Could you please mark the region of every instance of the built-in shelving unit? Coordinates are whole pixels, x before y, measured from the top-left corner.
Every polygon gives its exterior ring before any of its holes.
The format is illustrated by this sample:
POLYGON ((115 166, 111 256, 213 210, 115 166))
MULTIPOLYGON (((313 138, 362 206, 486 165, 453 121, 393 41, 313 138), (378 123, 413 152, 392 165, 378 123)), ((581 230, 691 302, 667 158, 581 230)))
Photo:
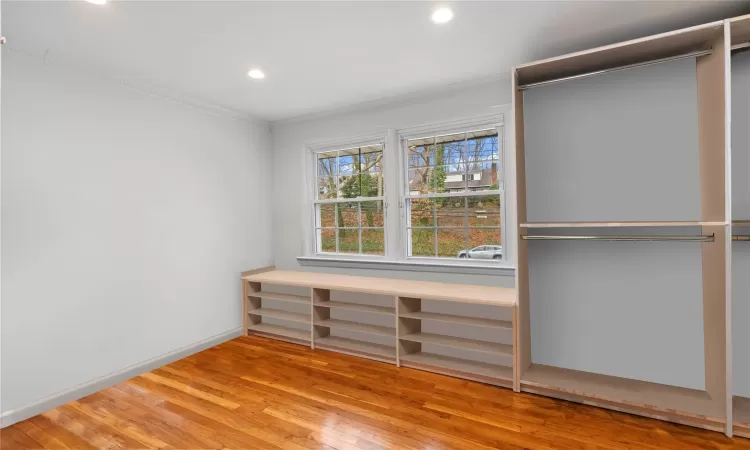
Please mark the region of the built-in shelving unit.
POLYGON ((502 364, 502 360, 512 360, 514 353, 512 345, 422 331, 423 321, 438 321, 470 328, 475 327, 482 329, 492 327, 498 331, 512 329, 514 323, 507 321, 422 311, 422 299, 410 297, 398 297, 397 307, 399 322, 398 326, 399 346, 399 362, 402 366, 418 368, 480 381, 506 387, 512 387, 513 375, 512 363, 508 365, 502 364), (431 353, 421 350, 424 343, 466 352, 477 352, 483 354, 498 363, 483 362, 431 353))
POLYGON ((485 332, 495 330, 506 336, 513 333, 513 321, 433 312, 422 310, 422 299, 460 304, 490 305, 510 318, 514 318, 515 296, 513 289, 347 276, 273 270, 243 277, 244 304, 247 332, 308 345, 312 348, 330 350, 399 365, 507 387, 513 387, 513 342, 501 343, 452 336, 438 332, 422 332, 422 321, 453 325, 462 330, 476 329, 485 332), (332 290, 343 292, 351 291, 387 295, 392 299, 392 306, 375 305, 330 299, 332 290), (263 284, 305 287, 312 290, 310 297, 281 294, 261 290, 263 284), (261 303, 265 298, 309 306, 309 313, 293 312, 269 308, 261 303), (422 350, 422 344, 445 348, 448 352, 475 353, 491 361, 487 362, 422 350), (309 325, 309 331, 261 322, 264 318, 309 325), (393 327, 364 322, 369 317, 382 323, 384 317, 391 317, 393 327), (363 314, 348 314, 346 320, 330 316, 336 310, 363 314), (358 337, 331 335, 336 331, 352 333, 358 337), (446 293, 452 293, 453 297, 446 297, 446 293), (358 322, 350 318, 361 317, 358 322))
MULTIPOLYGON (((732 435, 731 359, 728 358, 728 306, 731 305, 729 258, 731 257, 730 167, 726 86, 731 44, 727 40, 728 22, 720 21, 517 66, 512 72, 518 241, 515 389, 724 432, 732 435), (598 367, 609 374, 623 369, 617 365, 600 363, 607 358, 605 345, 586 346, 573 338, 567 345, 578 345, 569 351, 578 356, 601 355, 585 362, 549 354, 556 336, 564 336, 566 327, 555 323, 585 328, 589 342, 614 342, 624 329, 618 318, 627 315, 628 325, 639 332, 656 335, 678 329, 674 321, 685 320, 682 333, 692 338, 702 325, 702 348, 682 350, 703 357, 702 366, 693 360, 683 360, 685 367, 703 367, 689 376, 639 367, 626 374, 628 379, 532 362, 532 322, 535 321, 535 354, 543 360, 598 367), (636 282, 643 277, 637 300, 685 298, 702 314, 668 315, 666 309, 644 309, 642 303, 628 311, 625 306, 623 278, 636 282), (556 108, 575 110, 575 102, 592 109, 564 121, 549 120, 556 108), (662 117, 646 124, 646 107, 682 108, 680 115, 661 110, 662 117), (637 145, 628 140, 630 136, 616 142, 611 138, 619 125, 623 132, 638 130, 637 145), (649 284, 659 273, 644 274, 642 267, 664 268, 664 282, 649 284), (644 374, 644 379, 674 380, 674 385, 632 380, 632 373, 644 374), (600 298, 621 300, 609 309, 598 309, 600 298), (661 228, 649 232, 649 236, 632 236, 632 228, 661 228), (538 311, 567 307, 568 315, 543 314, 538 311), (701 279, 684 297, 682 289, 691 280, 701 279), (598 128, 593 118, 597 113, 608 123, 598 128), (679 385, 705 385, 705 390, 687 389, 679 385), (700 265, 680 265, 684 260, 699 261, 700 265), (609 264, 608 255, 617 255, 617 263, 609 264), (538 343, 548 346, 536 354, 538 343), (560 137, 560 126, 570 139, 560 137), (659 77, 664 84, 657 86, 653 81, 659 77), (666 96, 655 101, 657 92, 666 96)), ((631 358, 640 364, 661 364, 657 357, 631 358)), ((632 354, 649 353, 642 342, 632 348, 632 354)), ((672 336, 673 345, 689 345, 672 336)))

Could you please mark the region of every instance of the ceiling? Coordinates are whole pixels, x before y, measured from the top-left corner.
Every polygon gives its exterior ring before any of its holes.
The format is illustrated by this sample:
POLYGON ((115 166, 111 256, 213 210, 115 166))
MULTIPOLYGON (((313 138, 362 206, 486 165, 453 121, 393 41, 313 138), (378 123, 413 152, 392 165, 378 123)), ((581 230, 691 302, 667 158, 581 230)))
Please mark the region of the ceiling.
POLYGON ((112 1, 103 7, 80 1, 2 1, 2 30, 11 49, 37 55, 91 72, 170 95, 214 105, 270 121, 275 121, 475 80, 507 76, 512 65, 750 12, 748 1, 615 1, 399 2, 112 1), (434 25, 429 18, 436 6, 452 7, 456 17, 446 25, 434 25), (266 74, 265 80, 253 81, 246 74, 251 67, 261 67, 266 74))

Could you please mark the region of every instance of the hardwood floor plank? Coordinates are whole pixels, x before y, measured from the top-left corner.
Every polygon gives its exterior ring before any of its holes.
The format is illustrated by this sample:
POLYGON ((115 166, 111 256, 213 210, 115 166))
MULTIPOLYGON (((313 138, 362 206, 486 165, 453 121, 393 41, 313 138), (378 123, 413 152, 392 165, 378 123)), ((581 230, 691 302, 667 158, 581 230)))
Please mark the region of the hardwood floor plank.
MULTIPOLYGON (((45 431, 30 421, 28 420, 16 424, 11 427, 19 430, 36 442, 40 448, 51 449, 67 449, 71 448, 63 442, 45 431)), ((0 441, 2 438, 3 430, 0 430, 0 441)))
POLYGON ((0 431, 0 450, 36 449, 157 449, 330 450, 552 450, 709 450, 750 450, 750 439, 728 439, 721 434, 531 394, 520 394, 501 388, 331 352, 255 336, 234 339, 0 431))

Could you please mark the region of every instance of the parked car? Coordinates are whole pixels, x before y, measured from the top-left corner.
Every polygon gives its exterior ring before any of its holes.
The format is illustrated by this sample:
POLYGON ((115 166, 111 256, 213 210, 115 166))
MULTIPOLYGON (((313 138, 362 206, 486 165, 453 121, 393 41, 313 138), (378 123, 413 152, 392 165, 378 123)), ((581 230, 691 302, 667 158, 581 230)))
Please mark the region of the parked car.
POLYGON ((483 246, 478 246, 468 251, 464 250, 458 252, 457 257, 460 258, 492 259, 502 259, 502 245, 481 245, 483 246))

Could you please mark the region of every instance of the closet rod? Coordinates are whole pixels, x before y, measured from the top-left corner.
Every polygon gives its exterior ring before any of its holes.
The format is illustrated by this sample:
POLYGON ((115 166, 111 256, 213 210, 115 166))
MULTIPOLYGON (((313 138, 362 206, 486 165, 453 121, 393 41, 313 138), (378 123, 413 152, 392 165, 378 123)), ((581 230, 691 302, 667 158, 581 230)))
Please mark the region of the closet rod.
POLYGON ((632 242, 639 241, 647 241, 651 242, 660 241, 687 241, 710 242, 715 242, 715 234, 709 235, 683 235, 641 236, 576 236, 572 235, 562 236, 543 235, 527 236, 522 236, 522 240, 586 240, 609 241, 628 241, 632 242))
POLYGON ((733 241, 750 241, 750 235, 736 235, 732 236, 732 238, 733 241))
POLYGON ((524 90, 532 88, 556 83, 566 81, 617 71, 646 66, 682 59, 701 56, 710 54, 712 50, 701 50, 679 55, 642 62, 601 70, 570 76, 534 83, 531 83, 518 86, 518 90, 524 90))

